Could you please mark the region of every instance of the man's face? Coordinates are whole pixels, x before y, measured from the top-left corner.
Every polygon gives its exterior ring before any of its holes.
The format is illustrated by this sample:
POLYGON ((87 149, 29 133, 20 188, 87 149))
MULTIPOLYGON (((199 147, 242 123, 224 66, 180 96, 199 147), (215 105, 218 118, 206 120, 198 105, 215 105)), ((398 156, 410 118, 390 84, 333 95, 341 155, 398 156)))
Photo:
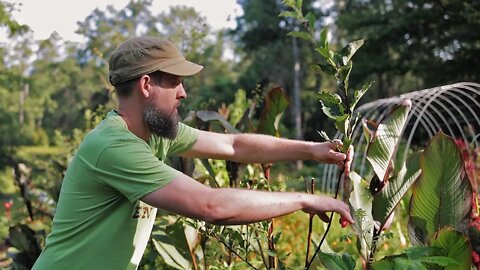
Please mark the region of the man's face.
POLYGON ((164 74, 160 83, 157 84, 153 83, 153 91, 146 104, 143 111, 143 121, 149 128, 151 132, 161 137, 171 139, 175 139, 178 129, 178 124, 180 117, 179 117, 177 108, 180 104, 180 100, 186 97, 186 93, 181 82, 181 77, 169 74, 164 74))

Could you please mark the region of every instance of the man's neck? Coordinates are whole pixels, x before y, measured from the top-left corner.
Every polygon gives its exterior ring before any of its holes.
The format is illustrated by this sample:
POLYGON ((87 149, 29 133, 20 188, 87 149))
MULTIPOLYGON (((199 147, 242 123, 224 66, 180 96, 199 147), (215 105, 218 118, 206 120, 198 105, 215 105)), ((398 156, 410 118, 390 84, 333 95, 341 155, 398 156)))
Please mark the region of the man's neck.
POLYGON ((149 138, 151 134, 150 130, 145 125, 143 121, 143 116, 141 110, 138 109, 138 105, 132 104, 128 104, 127 105, 128 101, 119 102, 119 108, 117 112, 124 120, 126 122, 128 129, 138 137, 147 142, 148 142, 149 138))

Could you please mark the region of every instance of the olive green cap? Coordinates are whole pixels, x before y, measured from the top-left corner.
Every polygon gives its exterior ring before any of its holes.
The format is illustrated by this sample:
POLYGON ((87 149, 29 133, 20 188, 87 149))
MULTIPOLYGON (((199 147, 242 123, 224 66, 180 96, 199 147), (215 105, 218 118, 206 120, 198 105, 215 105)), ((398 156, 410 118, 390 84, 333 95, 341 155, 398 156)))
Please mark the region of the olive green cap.
POLYGON ((142 36, 129 39, 120 45, 112 54, 109 61, 109 80, 112 85, 117 85, 121 83, 155 71, 160 71, 180 76, 190 76, 195 74, 202 70, 203 66, 194 63, 186 60, 172 42, 155 37, 149 36, 142 36))

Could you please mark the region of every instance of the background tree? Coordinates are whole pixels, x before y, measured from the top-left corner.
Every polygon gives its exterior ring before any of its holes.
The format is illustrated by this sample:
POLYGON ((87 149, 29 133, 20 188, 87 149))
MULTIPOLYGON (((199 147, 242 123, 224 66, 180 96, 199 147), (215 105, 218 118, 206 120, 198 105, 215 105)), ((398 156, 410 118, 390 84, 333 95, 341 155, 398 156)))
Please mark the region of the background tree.
POLYGON ((368 77, 376 81, 370 93, 376 93, 375 98, 388 97, 399 93, 463 81, 480 81, 480 70, 476 68, 480 63, 480 47, 478 31, 480 24, 480 3, 476 1, 466 1, 444 0, 440 1, 418 0, 409 1, 399 0, 388 1, 378 0, 346 0, 337 6, 339 15, 337 21, 340 38, 356 39, 360 37, 367 39, 355 62, 359 64, 352 74, 352 80, 368 77))
MULTIPOLYGON (((335 82, 324 80, 323 76, 315 76, 308 70, 315 61, 312 45, 294 37, 286 38, 286 34, 291 31, 299 29, 303 26, 297 25, 293 21, 277 15, 286 8, 279 0, 260 1, 239 0, 238 3, 242 6, 243 15, 237 18, 237 27, 233 32, 241 57, 244 70, 239 78, 239 85, 243 88, 249 90, 255 89, 257 84, 262 88, 268 88, 272 85, 279 85, 287 90, 292 102, 287 111, 287 119, 286 126, 289 133, 282 133, 289 137, 319 141, 319 137, 316 130, 332 131, 325 116, 317 110, 318 104, 317 92, 322 88, 334 89, 335 82)), ((322 25, 327 23, 326 18, 329 11, 316 1, 304 1, 305 14, 310 12, 318 18, 317 23, 322 25)))

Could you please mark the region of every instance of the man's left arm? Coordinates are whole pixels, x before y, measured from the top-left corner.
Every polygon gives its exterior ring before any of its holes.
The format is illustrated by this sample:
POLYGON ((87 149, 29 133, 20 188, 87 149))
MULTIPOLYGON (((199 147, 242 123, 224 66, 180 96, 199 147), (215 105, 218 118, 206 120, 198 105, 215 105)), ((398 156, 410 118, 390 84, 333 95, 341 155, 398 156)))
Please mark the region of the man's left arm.
POLYGON ((351 157, 347 158, 345 154, 337 151, 337 148, 342 145, 340 141, 328 142, 321 143, 287 139, 258 134, 224 134, 205 131, 199 131, 197 140, 190 150, 181 154, 182 156, 191 157, 221 159, 230 160, 243 163, 272 163, 284 161, 309 160, 314 160, 323 163, 329 163, 336 164, 342 167, 345 161, 350 161, 351 157))

